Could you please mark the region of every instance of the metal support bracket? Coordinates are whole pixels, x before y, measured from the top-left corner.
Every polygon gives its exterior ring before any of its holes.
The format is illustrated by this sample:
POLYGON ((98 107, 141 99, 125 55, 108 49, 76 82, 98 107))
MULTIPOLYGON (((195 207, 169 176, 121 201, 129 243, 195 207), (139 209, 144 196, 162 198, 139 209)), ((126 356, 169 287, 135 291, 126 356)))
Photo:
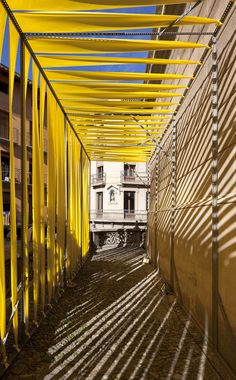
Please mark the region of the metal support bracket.
POLYGON ((175 121, 176 120, 173 120, 172 131, 172 158, 171 179, 171 229, 170 234, 171 232, 170 243, 170 285, 173 290, 174 288, 174 274, 175 270, 174 257, 174 251, 175 229, 175 224, 176 202, 176 156, 177 134, 177 127, 175 121))
POLYGON ((144 126, 137 120, 135 116, 132 115, 132 117, 137 123, 140 127, 141 128, 145 131, 150 138, 149 141, 151 140, 159 150, 163 152, 169 160, 172 160, 172 158, 163 148, 158 142, 157 140, 152 137, 152 136, 144 126))
POLYGON ((218 311, 219 307, 218 302, 218 94, 217 55, 217 51, 216 38, 214 35, 212 38, 212 95, 211 99, 212 119, 212 127, 211 125, 212 135, 211 145, 212 153, 212 159, 211 170, 212 176, 211 180, 212 206, 212 324, 213 344, 216 350, 218 350, 218 311))

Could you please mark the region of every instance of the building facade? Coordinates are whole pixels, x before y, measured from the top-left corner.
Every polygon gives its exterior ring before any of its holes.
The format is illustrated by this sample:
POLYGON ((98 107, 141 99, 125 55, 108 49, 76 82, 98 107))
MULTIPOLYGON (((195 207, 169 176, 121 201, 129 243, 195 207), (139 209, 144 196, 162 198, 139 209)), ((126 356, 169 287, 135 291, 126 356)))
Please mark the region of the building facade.
POLYGON ((93 161, 91 164, 91 186, 90 209, 90 221, 92 230, 97 231, 111 228, 114 229, 133 227, 138 221, 139 227, 145 228, 147 220, 148 196, 148 182, 147 167, 146 163, 133 163, 111 162, 97 162, 93 161))
MULTIPOLYGON (((9 131, 9 114, 8 81, 9 75, 8 68, 2 65, 0 67, 0 138, 1 160, 2 170, 3 198, 4 223, 7 227, 10 222, 10 154, 9 131)), ((21 206, 21 101, 20 76, 16 74, 15 77, 13 107, 13 125, 15 165, 15 184, 16 196, 17 218, 17 223, 20 224, 21 206)), ((32 114, 31 110, 32 98, 32 88, 30 80, 28 83, 27 96, 27 118, 26 122, 27 150, 27 170, 28 186, 29 210, 29 223, 32 222, 31 208, 32 198, 32 119, 32 114)), ((46 185, 47 155, 47 137, 46 122, 45 124, 44 135, 45 169, 44 167, 45 179, 45 187, 46 185)))

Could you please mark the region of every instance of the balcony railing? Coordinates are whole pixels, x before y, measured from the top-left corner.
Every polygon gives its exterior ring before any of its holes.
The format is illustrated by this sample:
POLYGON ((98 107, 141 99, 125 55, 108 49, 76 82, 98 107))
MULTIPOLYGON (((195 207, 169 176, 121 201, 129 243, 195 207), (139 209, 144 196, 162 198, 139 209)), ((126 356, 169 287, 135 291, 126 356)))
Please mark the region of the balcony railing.
POLYGON ((102 174, 97 174, 91 175, 91 185, 94 186, 105 186, 106 182, 106 174, 104 173, 102 174))
POLYGON ((135 246, 139 247, 146 248, 146 227, 136 225, 134 228, 120 228, 116 230, 112 229, 109 229, 97 231, 93 231, 92 235, 93 241, 93 250, 99 249, 108 246, 117 246, 121 247, 130 246, 135 246))
POLYGON ((134 209, 133 211, 131 210, 124 210, 124 218, 127 219, 133 219, 131 220, 135 219, 135 215, 136 216, 134 209))
POLYGON ((137 221, 146 222, 147 220, 147 211, 141 210, 134 210, 133 212, 129 210, 124 210, 119 209, 121 210, 91 210, 90 213, 90 218, 91 222, 96 220, 101 221, 105 221, 111 223, 119 222, 123 222, 125 220, 137 221))
POLYGON ((143 173, 141 172, 139 173, 135 171, 121 171, 121 183, 126 184, 131 184, 143 186, 147 187, 148 186, 148 182, 147 173, 143 172, 143 173))
POLYGON ((9 170, 6 170, 2 169, 2 181, 5 182, 10 182, 10 175, 9 170))
POLYGON ((97 210, 96 213, 96 218, 101 219, 99 218, 103 218, 103 210, 97 210))
MULTIPOLYGON (((15 144, 20 145, 21 141, 20 129, 16 128, 13 128, 13 140, 15 144)), ((9 131, 8 128, 4 134, 1 133, 0 138, 1 139, 9 141, 9 131)))
POLYGON ((135 172, 131 172, 123 171, 122 173, 121 171, 122 182, 135 182, 136 179, 135 172))
MULTIPOLYGON (((6 182, 10 182, 10 174, 9 170, 2 170, 2 181, 8 183, 6 182)), ((18 183, 16 184, 21 183, 21 169, 15 169, 15 182, 18 183)), ((28 185, 32 185, 32 172, 27 172, 27 175, 28 185)), ((44 179, 44 180, 46 184, 47 176, 45 172, 44 179)))

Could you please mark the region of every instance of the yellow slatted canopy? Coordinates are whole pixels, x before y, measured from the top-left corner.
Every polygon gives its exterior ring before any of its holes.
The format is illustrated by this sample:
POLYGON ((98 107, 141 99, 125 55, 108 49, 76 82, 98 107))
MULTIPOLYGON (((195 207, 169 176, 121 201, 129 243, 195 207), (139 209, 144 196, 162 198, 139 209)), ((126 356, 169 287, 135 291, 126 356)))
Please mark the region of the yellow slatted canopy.
POLYGON ((85 80, 129 80, 127 81, 134 80, 149 80, 147 81, 156 80, 167 80, 188 79, 193 77, 191 76, 182 75, 176 74, 165 74, 159 73, 155 74, 141 73, 119 72, 94 72, 74 70, 45 70, 47 77, 51 80, 80 80, 78 81, 85 80))
POLYGON ((92 92, 97 90, 101 92, 105 90, 106 91, 110 91, 110 90, 119 92, 130 91, 130 92, 137 91, 147 91, 145 90, 156 91, 170 90, 177 89, 186 88, 186 85, 174 85, 169 83, 167 84, 154 84, 132 83, 121 83, 99 82, 94 82, 96 81, 83 83, 72 81, 58 81, 56 82, 52 83, 54 88, 68 90, 77 91, 92 92))
POLYGON ((31 47, 35 53, 44 53, 67 54, 73 54, 112 53, 135 52, 179 49, 202 48, 207 48, 207 45, 198 43, 191 42, 175 41, 153 40, 110 39, 104 38, 64 38, 62 37, 58 38, 54 37, 46 38, 35 38, 31 37, 29 41, 31 47))
POLYGON ((129 64, 162 65, 200 65, 201 63, 200 61, 188 60, 165 59, 145 58, 138 58, 116 57, 84 56, 72 55, 68 56, 64 55, 42 55, 38 54, 37 57, 42 67, 46 68, 61 67, 68 67, 91 66, 95 66, 129 64))
POLYGON ((98 111, 102 112, 103 113, 110 113, 114 114, 118 113, 119 114, 125 113, 146 114, 164 114, 173 113, 173 110, 169 109, 146 109, 148 110, 142 109, 134 109, 116 108, 111 110, 111 108, 107 107, 89 106, 85 107, 85 105, 82 109, 82 107, 64 107, 66 110, 71 111, 76 110, 76 113, 81 114, 79 113, 84 113, 89 112, 87 113, 92 114, 98 111))
POLYGON ((219 20, 189 15, 183 16, 134 12, 116 13, 114 9, 188 3, 196 3, 196 1, 172 0, 58 0, 7 0, 21 29, 25 33, 29 44, 68 118, 75 129, 91 159, 107 160, 138 161, 147 161, 155 145, 152 135, 158 141, 175 112, 180 100, 188 89, 189 79, 193 80, 192 74, 184 75, 177 70, 180 65, 190 65, 194 66, 201 64, 198 60, 182 60, 148 57, 149 52, 168 51, 175 49, 209 49, 206 44, 170 39, 156 39, 118 38, 116 34, 111 38, 94 35, 113 31, 160 28, 171 26, 178 27, 205 25, 221 25, 219 20), (173 71, 152 73, 144 72, 139 65, 174 65, 173 71), (133 72, 125 67, 129 64, 133 65, 133 72), (97 70, 84 68, 87 66, 97 66, 97 70), (115 69, 117 65, 123 65, 123 70, 115 69), (85 34, 91 33, 91 38, 85 34), (106 12, 109 8, 113 12, 106 12), (103 66, 108 67, 104 71, 103 66))
MULTIPOLYGON (((131 115, 114 116, 110 116, 106 118, 102 115, 95 115, 97 116, 93 116, 93 121, 97 120, 97 122, 110 121, 119 121, 128 122, 133 121, 133 119, 131 115)), ((137 116, 136 119, 137 120, 141 122, 148 121, 154 121, 164 119, 168 118, 165 116, 157 116, 159 117, 153 116, 149 116, 147 117, 143 116, 139 118, 137 116)), ((88 118, 84 118, 84 120, 88 120, 88 118)), ((82 119, 81 117, 80 120, 82 119)), ((74 120, 76 120, 75 118, 74 120)))
MULTIPOLYGON (((167 27, 176 20, 176 15, 161 15, 118 13, 108 13, 68 12, 44 12, 42 13, 34 13, 30 12, 24 13, 20 13, 16 16, 21 27, 24 32, 39 33, 43 32, 46 33, 60 33, 95 32, 100 31, 123 30, 164 27, 167 27)), ((204 24, 220 24, 219 20, 192 16, 186 16, 181 19, 176 26, 184 26, 204 24)))
MULTIPOLYGON (((122 8, 158 5, 180 4, 185 1, 183 0, 122 0, 68 0, 27 0, 8 0, 8 3, 12 10, 51 10, 66 10, 68 11, 73 10, 82 11, 108 9, 115 9, 122 8)), ((184 2, 192 3, 196 2, 198 0, 189 0, 184 2)))
POLYGON ((89 98, 97 99, 99 98, 103 99, 108 97, 112 99, 120 99, 122 96, 122 99, 154 99, 180 97, 184 95, 181 93, 168 92, 158 91, 154 92, 154 91, 147 92, 141 91, 130 91, 124 92, 116 91, 118 92, 98 91, 94 90, 89 92, 87 91, 84 93, 79 93, 79 88, 71 91, 66 89, 57 88, 54 84, 53 86, 56 91, 60 99, 67 97, 72 97, 75 99, 83 99, 89 97, 86 95, 90 95, 89 98))
MULTIPOLYGON (((4 347, 9 332, 14 338, 15 347, 18 351, 18 289, 15 174, 14 164, 15 156, 13 129, 13 94, 19 35, 22 43, 23 100, 22 105, 26 105, 29 56, 33 55, 32 106, 33 133, 32 148, 32 197, 33 263, 32 291, 29 291, 29 274, 27 193, 28 189, 27 172, 27 146, 23 144, 22 166, 24 203, 23 238, 24 247, 22 254, 23 270, 22 274, 23 318, 27 336, 34 317, 34 325, 45 310, 45 301, 50 305, 64 284, 69 284, 89 249, 89 160, 137 162, 148 161, 172 121, 179 105, 194 79, 195 66, 201 64, 197 56, 205 57, 208 47, 206 35, 196 43, 192 37, 177 36, 178 27, 184 32, 200 27, 200 31, 210 31, 221 25, 220 21, 208 18, 192 16, 191 12, 200 1, 194 0, 0 0, 0 55, 8 31, 9 55, 9 110, 11 230, 10 258, 11 264, 11 315, 8 326, 13 326, 13 331, 8 330, 6 322, 7 312, 4 261, 4 247, 0 242, 0 305, 0 339, 4 347), (172 8, 154 8, 158 5, 184 4, 174 9, 183 9, 188 2, 193 4, 186 7, 183 15, 158 14, 163 10, 172 8), (47 118, 47 212, 45 213, 45 191, 44 122, 47 118), (115 14, 115 9, 139 7, 147 7, 145 12, 136 11, 115 14), (172 59, 172 52, 176 49, 180 50, 180 57, 193 57, 194 59, 172 59), (165 40, 165 34, 159 34, 166 27, 170 27, 171 34, 165 40), (45 252, 45 222, 47 226, 47 256, 45 252), (31 314, 29 312, 30 296, 33 301, 31 314), (181 54, 184 49, 189 54, 181 54), (193 49, 199 49, 198 55, 193 49), (63 251, 66 246, 66 258, 63 251)), ((22 106, 22 126, 26 125, 26 108, 22 106)), ((3 240, 3 223, 0 223, 0 240, 3 240)), ((3 348, 3 362, 7 363, 3 348)))
POLYGON ((151 102, 137 101, 116 101, 112 100, 102 101, 86 101, 80 100, 82 101, 76 100, 62 100, 61 103, 65 106, 73 106, 82 107, 87 104, 87 105, 94 106, 104 106, 115 107, 119 106, 131 108, 136 107, 143 108, 147 107, 148 108, 155 106, 166 106, 176 105, 180 103, 174 102, 157 102, 149 101, 151 102))

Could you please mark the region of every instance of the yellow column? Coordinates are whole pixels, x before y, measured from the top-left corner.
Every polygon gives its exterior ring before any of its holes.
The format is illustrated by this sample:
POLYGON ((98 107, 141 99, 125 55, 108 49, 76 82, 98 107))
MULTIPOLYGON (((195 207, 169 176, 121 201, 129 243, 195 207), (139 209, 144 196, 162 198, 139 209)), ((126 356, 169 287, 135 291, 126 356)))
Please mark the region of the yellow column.
POLYGON ((48 215, 47 242, 47 270, 48 292, 49 304, 53 296, 55 284, 55 210, 55 187, 56 183, 55 172, 55 164, 54 133, 55 123, 54 125, 55 109, 55 101, 52 94, 50 90, 48 90, 47 95, 47 112, 48 118, 47 122, 48 134, 48 183, 47 206, 48 215))
POLYGON ((67 130, 68 150, 68 154, 67 152, 68 160, 68 171, 67 175, 68 187, 68 204, 67 209, 68 207, 67 216, 67 246, 66 267, 66 271, 67 279, 68 281, 71 277, 71 244, 72 224, 71 220, 72 218, 71 214, 72 210, 72 191, 73 193, 72 186, 72 151, 71 132, 70 128, 67 124, 67 130))
POLYGON ((40 151, 39 155, 40 163, 39 162, 40 169, 39 178, 40 178, 39 182, 40 190, 40 238, 39 248, 40 270, 40 277, 41 299, 41 309, 44 314, 45 307, 45 192, 44 185, 45 187, 44 154, 44 130, 45 108, 45 103, 46 83, 42 75, 40 75, 40 138, 39 147, 40 151))
POLYGON ((62 285, 63 281, 64 254, 65 248, 65 207, 66 203, 65 196, 65 146, 64 123, 64 116, 61 110, 59 108, 58 131, 58 173, 57 190, 58 194, 57 199, 58 200, 57 205, 57 213, 58 217, 57 222, 57 241, 58 257, 58 261, 59 277, 60 285, 62 285))
MULTIPOLYGON (((0 306, 1 304, 0 313, 0 338, 2 342, 6 333, 6 294, 5 273, 5 263, 4 240, 4 231, 3 208, 2 185, 2 172, 1 153, 0 149, 0 306)), ((5 30, 6 18, 6 14, 0 2, 0 62, 1 60, 2 49, 5 30)), ((6 362, 5 349, 3 349, 3 353, 4 359, 6 362)))
POLYGON ((83 233, 82 240, 82 255, 84 256, 88 253, 89 245, 89 187, 88 189, 89 180, 88 175, 89 177, 89 161, 86 155, 83 150, 82 156, 83 162, 82 168, 83 166, 83 173, 82 177, 83 182, 82 186, 83 190, 83 208, 82 213, 83 211, 82 222, 83 223, 82 228, 83 233))
POLYGON ((33 73, 32 104, 32 117, 33 121, 32 126, 32 217, 33 239, 33 287, 34 309, 34 320, 37 324, 38 316, 39 290, 39 254, 40 232, 40 190, 39 175, 40 171, 39 164, 39 127, 38 104, 38 89, 39 71, 37 66, 33 61, 32 69, 33 73))
MULTIPOLYGON (((9 20, 9 129, 10 151, 10 217, 11 231, 10 235, 11 241, 10 245, 11 255, 11 285, 12 307, 13 311, 17 303, 18 298, 17 287, 18 283, 17 276, 17 246, 16 223, 16 206, 15 183, 14 151, 13 121, 13 102, 14 82, 16 59, 19 37, 18 33, 15 28, 13 24, 9 20)), ((16 310, 13 319, 13 329, 16 348, 18 349, 18 310, 16 310)))
MULTIPOLYGON (((28 336, 29 318, 29 265, 28 242, 28 215, 29 211, 28 202, 28 182, 27 180, 23 182, 24 187, 23 189, 24 205, 24 209, 22 210, 24 219, 25 230, 22 229, 23 235, 24 233, 23 240, 24 244, 23 245, 22 260, 23 258, 23 274, 24 288, 23 292, 24 306, 24 318, 25 332, 28 336)), ((22 102, 27 103, 27 93, 28 75, 30 60, 30 54, 24 45, 24 60, 25 60, 23 68, 24 72, 23 78, 24 82, 23 84, 24 88, 24 93, 23 97, 22 102)), ((25 143, 24 150, 24 162, 22 166, 22 170, 27 167, 27 148, 25 143)), ((25 120, 22 122, 26 123, 26 114, 24 114, 25 120)), ((27 179, 27 172, 26 177, 27 179)))

